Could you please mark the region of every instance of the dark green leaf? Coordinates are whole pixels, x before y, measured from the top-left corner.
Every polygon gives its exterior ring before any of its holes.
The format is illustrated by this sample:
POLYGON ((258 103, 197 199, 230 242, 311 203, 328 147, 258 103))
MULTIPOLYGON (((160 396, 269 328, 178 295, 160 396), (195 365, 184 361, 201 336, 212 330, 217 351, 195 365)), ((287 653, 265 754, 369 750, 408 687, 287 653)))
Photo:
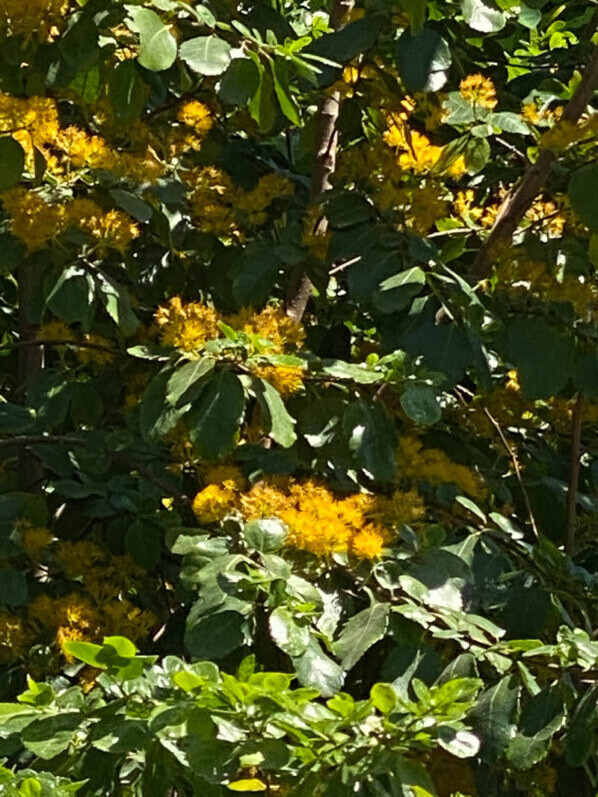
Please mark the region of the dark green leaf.
POLYGON ((426 425, 431 425, 440 420, 442 413, 435 392, 431 387, 424 385, 414 385, 407 388, 400 398, 401 405, 406 414, 416 423, 426 425))
POLYGON ((200 359, 190 361, 175 370, 168 380, 167 387, 166 399, 169 404, 175 407, 195 401, 203 388, 207 377, 214 370, 215 360, 205 357, 200 359))
POLYGON ((515 724, 520 688, 515 676, 509 675, 500 680, 497 684, 486 691, 478 700, 470 716, 473 727, 477 730, 482 740, 481 753, 484 761, 492 763, 498 760, 505 752, 513 735, 515 724))
POLYGON ((513 320, 509 325, 507 332, 507 355, 515 364, 519 370, 522 390, 526 397, 532 399, 545 399, 556 395, 565 385, 570 377, 573 346, 571 339, 542 319, 521 317, 513 320))
POLYGON ((208 614, 197 619, 190 614, 185 635, 185 643, 191 655, 197 658, 202 658, 218 660, 241 647, 247 640, 247 634, 245 628, 246 620, 240 613, 233 611, 221 611, 213 614, 208 614))
POLYGON ((14 138, 5 136, 0 138, 0 190, 11 188, 17 184, 20 180, 24 169, 25 161, 25 154, 23 148, 14 138))
POLYGON ((284 544, 287 533, 287 528, 281 521, 275 518, 263 518, 261 519, 252 521, 245 525, 244 532, 244 536, 248 544, 255 549, 263 553, 271 553, 280 550, 284 544))
POLYGON ((281 606, 274 610, 270 616, 269 621, 270 634, 274 642, 283 652, 292 657, 296 657, 305 653, 310 641, 310 637, 309 628, 304 625, 299 625, 295 620, 291 612, 285 607, 281 606))
POLYGON ((596 204, 596 187, 598 180, 598 163, 591 163, 579 169, 572 174, 569 184, 568 193, 573 209, 585 225, 589 228, 592 233, 598 233, 598 208, 596 204))
POLYGON ((229 371, 223 370, 214 377, 203 391, 199 401, 194 407, 189 415, 189 423, 191 440, 199 454, 206 459, 215 459, 229 452, 234 446, 245 407, 245 397, 242 385, 238 377, 229 371))
POLYGON ((132 59, 127 59, 116 66, 110 77, 108 87, 108 94, 116 119, 123 124, 130 124, 138 119, 145 104, 148 89, 139 72, 136 62, 132 59))
POLYGON ((521 716, 519 733, 511 739, 507 752, 507 759, 515 769, 524 770, 530 768, 542 760, 547 755, 552 737, 562 726, 565 718, 565 712, 562 695, 558 686, 554 686, 543 690, 530 699, 523 709, 521 716))
POLYGON ((0 402, 0 434, 19 434, 28 430, 35 424, 35 418, 31 410, 27 408, 8 402, 0 402))
POLYGON ((219 95, 223 102, 232 105, 246 105, 257 92, 260 80, 260 73, 255 63, 250 58, 238 58, 232 60, 221 80, 219 91, 219 95))
POLYGON ((438 91, 443 87, 447 79, 447 71, 451 64, 451 54, 448 45, 436 30, 424 27, 420 33, 415 36, 409 31, 405 30, 397 42, 396 59, 399 73, 408 91, 438 91))
POLYGON ((26 576, 23 572, 12 569, 3 569, 0 574, 0 603, 9 606, 21 606, 27 602, 28 594, 28 588, 26 576))
POLYGON ((359 659, 364 655, 367 650, 384 636, 388 621, 389 605, 385 603, 377 603, 355 615, 347 622, 338 638, 333 645, 333 653, 340 659, 343 670, 347 671, 353 668, 359 659))
POLYGON ((266 428, 266 433, 276 442, 284 448, 289 448, 296 442, 297 436, 294 428, 296 421, 289 414, 284 403, 277 390, 265 380, 253 379, 255 393, 263 412, 266 428))
POLYGON ((349 446, 354 453, 360 466, 376 479, 384 481, 392 479, 396 472, 395 449, 398 440, 395 426, 383 406, 379 404, 372 404, 363 400, 359 400, 349 405, 343 416, 343 428, 349 439, 349 446))

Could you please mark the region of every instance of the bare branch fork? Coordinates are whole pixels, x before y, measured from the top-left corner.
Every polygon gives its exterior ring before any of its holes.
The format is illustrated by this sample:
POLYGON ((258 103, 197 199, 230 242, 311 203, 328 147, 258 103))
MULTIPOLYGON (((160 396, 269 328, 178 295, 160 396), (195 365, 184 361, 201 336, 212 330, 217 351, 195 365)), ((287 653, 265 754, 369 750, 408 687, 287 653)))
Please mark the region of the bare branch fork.
MULTIPOLYGON (((338 140, 337 124, 341 105, 341 93, 337 89, 320 99, 316 117, 316 159, 310 187, 310 202, 314 202, 322 194, 331 188, 331 178, 336 168, 336 156, 338 140)), ((287 314, 298 324, 303 317, 313 286, 304 268, 300 267, 293 275, 287 297, 287 314)), ((354 4, 354 0, 333 0, 330 15, 330 25, 334 31, 342 28, 354 4)), ((322 215, 317 221, 314 231, 315 235, 324 235, 328 226, 327 219, 322 215)))
MULTIPOLYGON (((516 229, 537 196, 541 191, 558 156, 553 150, 543 149, 535 163, 529 166, 517 188, 512 192, 503 204, 490 234, 479 251, 473 266, 474 273, 483 276, 487 271, 491 254, 498 244, 511 238, 516 229)), ((594 50, 580 83, 564 110, 561 122, 576 123, 589 104, 598 85, 598 45, 594 50)))

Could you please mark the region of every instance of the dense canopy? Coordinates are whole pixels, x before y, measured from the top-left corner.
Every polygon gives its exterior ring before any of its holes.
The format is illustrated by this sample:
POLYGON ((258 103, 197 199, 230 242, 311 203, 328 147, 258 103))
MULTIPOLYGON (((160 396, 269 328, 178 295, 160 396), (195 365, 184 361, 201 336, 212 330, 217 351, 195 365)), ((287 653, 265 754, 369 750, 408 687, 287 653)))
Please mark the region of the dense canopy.
POLYGON ((0 0, 0 761, 0 795, 44 796, 221 797, 234 793, 297 797, 594 797, 598 788, 598 201, 598 9, 580 0, 131 0, 0 0))

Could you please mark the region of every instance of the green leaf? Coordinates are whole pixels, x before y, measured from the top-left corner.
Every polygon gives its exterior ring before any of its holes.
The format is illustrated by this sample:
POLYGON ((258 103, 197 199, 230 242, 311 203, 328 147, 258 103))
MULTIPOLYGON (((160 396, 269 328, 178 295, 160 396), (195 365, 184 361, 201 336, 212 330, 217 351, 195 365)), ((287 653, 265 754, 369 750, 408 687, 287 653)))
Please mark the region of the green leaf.
POLYGON ((389 605, 385 603, 376 603, 355 615, 347 622, 338 638, 332 646, 334 654, 340 659, 343 670, 347 671, 353 668, 366 651, 383 637, 388 623, 389 605))
POLYGON ((292 657, 296 657, 302 655, 306 650, 310 641, 310 635, 309 628, 304 625, 299 625, 295 620, 291 612, 285 607, 282 606, 275 609, 270 616, 269 621, 270 636, 274 642, 283 652, 292 657))
POLYGON ((552 737, 562 726, 565 719, 565 710, 562 695, 558 686, 543 690, 530 699, 522 710, 519 733, 510 742, 507 752, 507 759, 514 768, 520 770, 527 770, 542 760, 547 755, 552 737))
POLYGON ((506 23, 506 19, 505 15, 496 5, 492 0, 462 0, 462 13, 467 24, 474 30, 484 33, 492 33, 502 30, 506 23))
POLYGON ((572 207, 575 212, 592 233, 598 233, 598 208, 596 204, 596 186, 598 179, 598 163, 594 162, 583 167, 574 172, 569 180, 568 193, 572 207))
POLYGON ((396 473, 395 449, 398 441, 396 429, 393 422, 382 405, 370 403, 364 400, 358 400, 348 406, 343 417, 343 428, 349 439, 349 446, 354 453, 360 466, 378 480, 385 481, 393 479, 396 473))
POLYGON ((0 434, 19 434, 32 428, 35 424, 35 417, 30 409, 8 402, 0 402, 0 434))
POLYGON ((86 327, 91 321, 94 307, 95 288, 91 276, 78 267, 69 266, 61 273, 46 299, 47 306, 58 318, 68 324, 80 322, 86 327))
POLYGON ((465 163, 469 174, 473 175, 482 171, 489 161, 491 154, 491 148, 487 139, 483 138, 475 138, 469 140, 465 148, 464 153, 465 163))
POLYGON ((28 588, 26 576, 23 572, 12 569, 3 569, 0 573, 0 603, 9 606, 20 606, 26 603, 28 598, 28 588))
POLYGON ((260 81, 260 72, 254 62, 248 58, 237 58, 232 60, 221 80, 219 91, 219 95, 222 101, 230 105, 246 105, 257 92, 260 81))
POLYGON ((170 31, 170 27, 164 24, 158 14, 146 8, 133 8, 129 6, 130 17, 127 21, 129 28, 140 35, 140 47, 138 59, 139 64, 150 71, 163 71, 169 69, 176 60, 177 52, 177 43, 170 31))
POLYGON ((383 313, 392 313, 407 307, 411 301, 421 290, 426 281, 425 271, 418 267, 413 267, 383 280, 373 295, 373 302, 376 308, 383 313))
MULTIPOLYGON (((152 208, 133 193, 120 189, 114 189, 109 192, 116 204, 134 218, 143 223, 150 221, 153 214, 152 208)), ((133 63, 131 60, 125 63, 133 63)))
POLYGON ((226 70, 231 60, 230 54, 231 48, 229 43, 213 35, 205 37, 198 37, 185 41, 180 48, 180 57, 195 73, 206 75, 220 75, 226 70))
POLYGON ((88 642, 78 641, 68 641, 64 643, 63 648, 66 653, 74 658, 87 664, 99 668, 104 669, 106 665, 98 661, 97 656, 102 650, 102 646, 88 642))
POLYGON ((391 684, 383 683, 376 683, 371 689, 370 694, 370 698, 377 709, 384 714, 390 714, 393 710, 397 701, 397 695, 391 684))
POLYGON ((234 446, 245 409, 245 396, 241 382, 237 376, 228 370, 222 370, 212 379, 202 393, 201 397, 188 416, 191 440, 199 454, 206 459, 215 459, 229 452, 234 446))
POLYGON ((126 336, 132 335, 136 330, 139 325, 139 320, 132 310, 129 296, 124 287, 108 276, 105 273, 97 271, 96 275, 105 308, 108 314, 126 336))
POLYGON ((254 391, 262 409, 264 417, 266 432, 272 439, 284 448, 289 448, 296 442, 297 436, 294 427, 296 422, 288 412, 279 392, 267 381, 260 379, 253 379, 252 383, 254 391))
POLYGON ((410 28, 412 36, 417 36, 423 28, 426 18, 427 4, 427 0, 400 0, 400 4, 410 16, 410 28))
POLYGON ((169 404, 175 407, 195 401, 203 388, 207 377, 214 370, 215 360, 205 357, 204 358, 187 362, 173 372, 168 380, 167 387, 166 399, 169 404))
POLYGON ((49 760, 68 749, 76 733, 80 728, 83 717, 79 712, 70 712, 38 719, 28 725, 22 732, 22 739, 24 746, 36 756, 44 760, 49 760))
POLYGON ((123 124, 131 124, 139 118, 148 94, 148 89, 140 74, 135 60, 127 59, 116 66, 109 79, 108 88, 108 95, 112 109, 117 120, 123 124))
POLYGON ((472 733, 467 731, 457 730, 449 726, 441 726, 438 730, 438 741, 441 747, 454 756, 458 758, 469 758, 474 757, 478 753, 480 746, 480 739, 472 733))
POLYGON ((598 398, 598 352, 592 351, 584 354, 577 360, 574 370, 574 381, 577 388, 591 398, 598 398))
POLYGON ((14 186, 20 181, 25 165, 25 154, 23 148, 14 138, 4 136, 0 138, 0 192, 14 186))
POLYGON ((520 689, 518 681, 514 675, 507 675, 496 684, 479 697, 471 713, 470 718, 473 728, 477 730, 482 740, 481 754, 485 762, 492 763, 500 759, 505 752, 513 735, 517 711, 520 689))
POLYGON ((219 660, 247 643, 246 619, 239 612, 226 610, 196 618, 191 611, 187 623, 185 638, 185 644, 192 656, 212 660, 219 660))
POLYGON ((397 68, 407 90, 417 92, 421 91, 425 92, 438 91, 443 87, 447 79, 447 73, 452 61, 450 50, 446 42, 435 29, 424 27, 420 33, 414 36, 410 31, 404 31, 397 43, 396 56, 397 68))
POLYGON ((278 59, 274 59, 270 62, 275 91, 279 104, 284 115, 296 126, 300 126, 301 122, 298 109, 297 103, 290 90, 289 85, 289 80, 285 61, 278 59))
POLYGON ((518 368, 523 394, 530 399, 546 399, 556 395, 566 384, 570 376, 573 351, 573 345, 571 339, 542 319, 519 317, 510 322, 507 331, 507 355, 518 368))
POLYGON ((321 697, 331 697, 342 688, 345 676, 343 670, 333 661, 323 653, 319 644, 315 639, 311 639, 307 650, 300 656, 293 659, 293 663, 297 677, 302 686, 316 688, 319 692, 321 697))
POLYGON ((596 733, 598 726, 598 684, 594 684, 583 696, 576 706, 567 727, 564 738, 565 746, 565 755, 567 763, 571 768, 582 767, 596 747, 597 740, 596 733))
POLYGON ((287 529, 283 522, 275 518, 263 518, 263 519, 251 521, 245 525, 243 534, 248 544, 255 549, 263 553, 271 553, 280 550, 284 544, 287 534, 287 529))
POLYGON ((505 132, 516 134, 529 135, 529 126, 517 114, 509 112, 499 112, 491 114, 487 117, 487 122, 505 132))
POLYGON ((416 423, 424 425, 431 425, 440 420, 442 413, 435 392, 431 387, 423 385, 414 385, 407 388, 400 398, 401 405, 408 417, 416 423))
POLYGON ((125 536, 125 549, 135 562, 150 571, 159 564, 162 551, 162 536, 159 530, 153 525, 138 519, 130 525, 125 536))

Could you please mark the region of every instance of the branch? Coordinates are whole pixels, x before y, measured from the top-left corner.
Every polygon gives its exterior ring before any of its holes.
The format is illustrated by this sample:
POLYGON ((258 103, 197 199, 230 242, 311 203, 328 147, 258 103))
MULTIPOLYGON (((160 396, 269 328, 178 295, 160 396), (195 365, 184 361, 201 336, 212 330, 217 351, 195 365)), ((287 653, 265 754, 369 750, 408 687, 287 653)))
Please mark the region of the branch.
POLYGON ((46 444, 57 445, 61 445, 71 447, 82 446, 86 444, 82 439, 60 435, 46 435, 41 434, 37 435, 16 435, 6 438, 0 438, 0 448, 9 447, 15 445, 26 447, 32 445, 46 444))
MULTIPOLYGON (((550 149, 542 149, 536 162, 528 168, 517 188, 505 200, 489 236, 480 249, 473 266, 473 273, 482 276, 487 272, 492 251, 503 241, 511 238, 516 229, 544 185, 554 163, 557 159, 557 154, 550 149)), ((594 50, 580 83, 564 110, 561 122, 577 123, 582 114, 589 104, 598 85, 598 45, 594 50)))
MULTIPOLYGON (((310 202, 313 202, 331 187, 331 177, 336 168, 336 156, 338 141, 337 125, 341 103, 341 93, 337 89, 320 100, 316 117, 316 139, 315 143, 316 159, 310 187, 310 202)), ((288 316, 297 323, 301 321, 313 288, 312 282, 306 272, 304 266, 300 265, 292 275, 288 293, 286 307, 288 316)), ((347 16, 354 4, 354 0, 333 0, 330 16, 330 24, 333 31, 342 28, 347 16)), ((314 231, 315 235, 323 235, 327 232, 328 222, 324 215, 318 219, 314 231)))
POLYGON ((584 395, 580 392, 577 397, 572 416, 571 439, 570 470, 566 509, 566 525, 565 552, 570 555, 573 553, 575 541, 576 521, 576 506, 580 467, 581 447, 581 434, 584 404, 584 395))
POLYGON ((123 354, 120 350, 116 349, 96 343, 71 339, 49 338, 37 338, 35 339, 14 341, 0 345, 0 351, 28 347, 34 347, 38 346, 42 347, 48 345, 56 346, 65 345, 71 345, 80 348, 86 348, 104 351, 114 354, 123 354))

